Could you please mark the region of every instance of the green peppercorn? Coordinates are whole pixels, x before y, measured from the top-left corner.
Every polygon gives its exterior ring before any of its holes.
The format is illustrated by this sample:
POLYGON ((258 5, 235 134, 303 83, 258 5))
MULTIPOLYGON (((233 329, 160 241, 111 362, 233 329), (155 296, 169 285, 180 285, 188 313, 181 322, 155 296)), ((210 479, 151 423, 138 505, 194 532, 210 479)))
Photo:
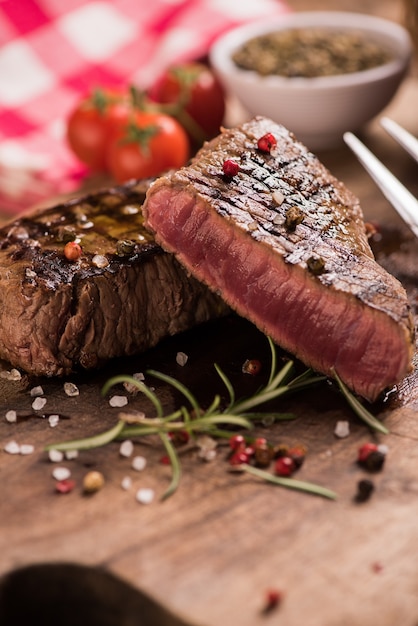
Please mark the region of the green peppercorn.
POLYGON ((323 273, 325 266, 325 262, 321 257, 315 256, 311 256, 307 261, 307 265, 308 269, 311 273, 315 275, 319 275, 323 273))
POLYGON ((72 227, 68 226, 63 226, 58 228, 57 235, 57 240, 60 242, 66 243, 74 241, 76 238, 76 233, 74 229, 72 227))
POLYGON ((285 225, 288 231, 293 231, 297 228, 295 227, 302 222, 304 218, 304 215, 298 206, 291 206, 286 210, 285 219, 285 225))
POLYGON ((116 251, 119 256, 129 256, 133 253, 135 249, 135 245, 133 241, 127 240, 119 240, 116 245, 116 251))

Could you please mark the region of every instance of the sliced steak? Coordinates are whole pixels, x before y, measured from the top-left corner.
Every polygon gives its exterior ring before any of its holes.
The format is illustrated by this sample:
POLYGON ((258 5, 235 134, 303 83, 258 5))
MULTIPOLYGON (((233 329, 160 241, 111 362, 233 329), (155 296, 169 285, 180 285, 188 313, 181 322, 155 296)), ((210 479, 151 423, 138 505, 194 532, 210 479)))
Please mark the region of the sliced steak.
POLYGON ((144 206, 146 225, 165 249, 175 254, 179 261, 199 279, 221 295, 236 312, 249 319, 281 346, 317 371, 332 377, 334 369, 350 388, 372 402, 383 390, 399 381, 409 370, 414 346, 414 328, 405 290, 397 280, 376 263, 368 243, 362 212, 357 199, 287 130, 267 119, 258 117, 235 129, 223 130, 221 135, 203 148, 190 165, 159 179, 150 186, 144 206), (267 133, 273 133, 278 144, 268 154, 257 148, 258 139, 267 133), (230 158, 239 164, 239 173, 228 179, 223 173, 223 162, 230 158))
POLYGON ((148 184, 133 184, 99 192, 21 217, 0 229, 0 357, 34 375, 65 375, 79 368, 94 368, 115 357, 139 353, 157 344, 161 339, 226 313, 226 305, 203 285, 188 275, 172 255, 165 253, 144 228, 141 208, 148 184), (63 253, 65 242, 76 238, 80 240, 83 256, 76 262, 67 261, 63 253))

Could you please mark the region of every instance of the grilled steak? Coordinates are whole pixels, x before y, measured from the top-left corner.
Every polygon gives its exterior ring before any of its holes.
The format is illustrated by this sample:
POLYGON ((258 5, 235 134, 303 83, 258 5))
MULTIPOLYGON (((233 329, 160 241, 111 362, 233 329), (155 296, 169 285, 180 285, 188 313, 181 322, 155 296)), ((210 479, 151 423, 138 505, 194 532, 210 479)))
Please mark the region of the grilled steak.
POLYGON ((202 148, 190 165, 159 179, 150 186, 144 206, 145 225, 167 251, 174 252, 179 261, 200 280, 219 293, 236 312, 249 319, 281 346, 317 371, 333 377, 334 370, 350 388, 372 402, 384 389, 394 384, 408 372, 412 359, 414 330, 406 294, 400 283, 376 263, 368 243, 362 212, 357 199, 287 130, 267 119, 258 117, 235 129, 223 130, 220 136, 202 148), (264 152, 258 148, 258 139, 271 132, 278 141, 270 152, 264 152), (238 174, 228 178, 223 173, 223 163, 232 158, 239 166, 238 174))
POLYGON ((226 304, 196 280, 188 276, 172 255, 165 253, 144 228, 141 207, 148 184, 137 183, 99 192, 21 217, 0 230, 0 358, 35 375, 64 375, 78 368, 95 368, 111 358, 141 352, 157 344, 163 337, 177 333, 228 311, 226 304), (82 248, 82 257, 74 262, 67 260, 63 253, 65 242, 79 237, 82 248))

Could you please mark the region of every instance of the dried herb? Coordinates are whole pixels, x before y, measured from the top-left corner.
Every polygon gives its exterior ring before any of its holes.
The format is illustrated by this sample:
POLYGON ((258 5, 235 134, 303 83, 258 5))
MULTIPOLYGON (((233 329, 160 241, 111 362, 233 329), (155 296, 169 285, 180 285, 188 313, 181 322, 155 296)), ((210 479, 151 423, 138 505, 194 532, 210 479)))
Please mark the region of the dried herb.
POLYGON ((285 224, 286 228, 290 231, 294 231, 299 224, 304 220, 304 215, 300 208, 296 206, 291 206, 286 210, 285 219, 285 224))
POLYGON ((257 72, 261 75, 277 75, 289 78, 298 77, 310 78, 314 77, 347 74, 367 70, 387 63, 392 57, 390 51, 378 43, 369 40, 361 33, 354 30, 340 30, 316 28, 301 28, 275 31, 251 38, 233 53, 232 59, 239 68, 257 72))

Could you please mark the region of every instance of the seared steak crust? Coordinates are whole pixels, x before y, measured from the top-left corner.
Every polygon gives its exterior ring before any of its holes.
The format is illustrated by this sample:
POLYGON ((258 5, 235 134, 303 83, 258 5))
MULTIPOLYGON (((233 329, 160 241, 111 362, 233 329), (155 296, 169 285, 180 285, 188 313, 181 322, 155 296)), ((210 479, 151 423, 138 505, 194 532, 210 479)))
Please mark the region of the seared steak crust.
POLYGON ((142 205, 149 182, 108 189, 25 215, 0 229, 0 357, 34 375, 65 375, 79 368, 93 368, 101 365, 110 358, 138 353, 156 345, 163 337, 183 331, 227 311, 226 305, 197 280, 188 276, 172 255, 166 254, 143 227, 142 205), (67 260, 63 253, 65 242, 77 237, 83 250, 80 260, 73 262, 67 260))
POLYGON ((357 199, 287 130, 267 119, 258 117, 235 129, 223 130, 222 134, 203 148, 190 165, 151 184, 144 207, 146 225, 165 249, 175 253, 180 262, 198 278, 218 292, 233 309, 253 322, 280 345, 316 370, 332 377, 334 369, 352 390, 372 401, 386 388, 395 383, 409 371, 414 344, 414 327, 405 291, 399 282, 376 263, 368 243, 361 207, 357 199), (257 140, 266 133, 273 133, 278 145, 268 154, 257 149, 257 140), (233 159, 240 165, 238 175, 228 179, 223 174, 222 166, 226 159, 233 159))

